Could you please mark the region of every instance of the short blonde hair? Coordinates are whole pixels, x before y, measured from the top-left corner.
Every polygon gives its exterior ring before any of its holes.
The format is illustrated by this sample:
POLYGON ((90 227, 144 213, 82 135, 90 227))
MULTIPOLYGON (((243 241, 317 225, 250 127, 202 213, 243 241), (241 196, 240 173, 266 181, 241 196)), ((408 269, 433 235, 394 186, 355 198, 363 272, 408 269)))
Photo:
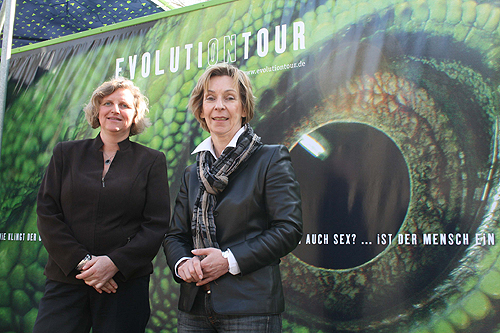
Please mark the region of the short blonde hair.
POLYGON ((146 127, 150 126, 152 124, 146 116, 149 111, 148 106, 148 99, 143 95, 138 87, 131 81, 122 77, 118 77, 102 83, 93 93, 89 103, 85 106, 84 110, 86 118, 91 127, 94 129, 100 127, 99 114, 100 103, 102 102, 103 98, 110 95, 119 89, 126 89, 130 91, 134 98, 134 105, 136 112, 133 123, 131 127, 129 136, 131 136, 142 133, 146 127))
POLYGON ((198 80, 196 85, 192 92, 189 102, 189 109, 191 110, 203 129, 209 132, 205 119, 201 118, 201 114, 203 106, 204 95, 208 88, 210 79, 215 76, 229 76, 233 79, 238 88, 243 110, 247 116, 242 118, 242 126, 250 121, 254 116, 255 98, 253 94, 251 83, 246 73, 234 66, 226 63, 222 63, 211 66, 207 69, 198 80))

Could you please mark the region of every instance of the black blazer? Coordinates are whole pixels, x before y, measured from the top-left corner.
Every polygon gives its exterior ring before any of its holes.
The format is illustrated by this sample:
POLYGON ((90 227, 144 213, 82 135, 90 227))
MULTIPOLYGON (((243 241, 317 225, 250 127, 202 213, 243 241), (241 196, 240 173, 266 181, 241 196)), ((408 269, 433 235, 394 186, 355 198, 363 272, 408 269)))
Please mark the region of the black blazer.
MULTIPOLYGON (((229 183, 223 192, 218 195, 214 215, 217 231, 217 240, 222 250, 231 249, 241 269, 241 274, 235 275, 228 273, 210 283, 213 307, 216 312, 222 314, 276 314, 284 311, 284 299, 279 268, 280 258, 286 255, 296 247, 302 235, 302 217, 300 191, 286 146, 265 145, 256 152, 229 177, 229 183)), ((169 230, 164 242, 164 249, 169 266, 174 273, 175 280, 181 283, 181 293, 179 303, 179 309, 187 312, 191 310, 198 288, 194 283, 189 284, 184 282, 175 275, 174 266, 181 257, 192 257, 191 251, 193 247, 191 224, 192 212, 200 185, 196 172, 196 164, 186 168, 176 202, 169 230)))
POLYGON ((166 161, 163 153, 132 142, 127 139, 119 143, 120 149, 115 156, 103 183, 102 181, 103 157, 99 150, 103 144, 99 135, 94 139, 64 142, 56 144, 37 197, 37 224, 43 243, 49 255, 44 274, 50 279, 62 282, 77 284, 85 282, 74 277, 77 273, 75 268, 88 252, 94 255, 108 255, 120 271, 114 277, 120 281, 150 274, 153 269, 151 261, 157 253, 167 230, 170 216, 170 208, 166 161))

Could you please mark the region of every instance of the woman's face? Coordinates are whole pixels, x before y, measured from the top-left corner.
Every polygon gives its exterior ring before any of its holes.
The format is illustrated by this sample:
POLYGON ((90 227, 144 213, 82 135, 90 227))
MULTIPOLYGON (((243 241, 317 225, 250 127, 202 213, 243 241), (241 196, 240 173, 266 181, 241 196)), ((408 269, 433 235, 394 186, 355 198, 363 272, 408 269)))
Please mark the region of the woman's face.
POLYGON ((207 91, 204 94, 203 105, 200 117, 205 120, 211 135, 221 138, 226 138, 230 140, 242 126, 242 118, 247 116, 243 109, 238 86, 234 84, 233 78, 226 76, 215 76, 210 79, 207 91))
POLYGON ((99 120, 102 131, 117 134, 125 134, 129 135, 131 127, 134 122, 136 112, 134 104, 134 97, 130 90, 123 88, 121 88, 116 90, 110 95, 103 97, 99 109, 99 120))

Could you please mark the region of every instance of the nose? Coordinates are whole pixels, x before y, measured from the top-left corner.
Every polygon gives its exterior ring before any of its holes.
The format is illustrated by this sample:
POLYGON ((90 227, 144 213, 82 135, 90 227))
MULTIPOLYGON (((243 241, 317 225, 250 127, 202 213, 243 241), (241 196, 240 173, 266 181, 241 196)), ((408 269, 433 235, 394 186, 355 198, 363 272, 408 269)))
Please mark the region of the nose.
POLYGON ((225 107, 224 102, 222 98, 217 98, 215 105, 215 108, 218 110, 224 109, 225 107))
POLYGON ((116 113, 120 113, 120 108, 118 104, 114 103, 112 106, 112 111, 116 113))

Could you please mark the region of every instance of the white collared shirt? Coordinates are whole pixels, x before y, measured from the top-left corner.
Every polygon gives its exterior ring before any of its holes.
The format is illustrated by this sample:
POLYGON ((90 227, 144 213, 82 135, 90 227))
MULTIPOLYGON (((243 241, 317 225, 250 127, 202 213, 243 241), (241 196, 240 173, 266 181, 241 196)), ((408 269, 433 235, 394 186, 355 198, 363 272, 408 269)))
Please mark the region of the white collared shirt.
MULTIPOLYGON (((217 158, 213 145, 212 140, 210 136, 199 144, 194 150, 191 154, 195 154, 202 151, 209 151, 213 155, 216 160, 217 158)), ((227 257, 229 265, 229 272, 233 275, 238 275, 241 271, 237 262, 233 254, 229 248, 225 251, 225 256, 227 257)), ((239 129, 225 148, 230 147, 236 147, 237 142, 239 138, 245 129, 245 125, 239 129)), ((179 264, 185 260, 191 259, 188 257, 184 257, 177 262, 175 266, 175 274, 180 277, 177 272, 177 268, 179 264)))
MULTIPOLYGON (((211 136, 209 137, 203 141, 193 150, 192 155, 202 151, 207 151, 211 152, 215 159, 217 159, 213 145, 212 141, 211 136)), ((245 130, 245 126, 243 126, 237 131, 231 140, 225 148, 230 147, 236 147, 237 142, 239 138, 244 131, 245 130)))

